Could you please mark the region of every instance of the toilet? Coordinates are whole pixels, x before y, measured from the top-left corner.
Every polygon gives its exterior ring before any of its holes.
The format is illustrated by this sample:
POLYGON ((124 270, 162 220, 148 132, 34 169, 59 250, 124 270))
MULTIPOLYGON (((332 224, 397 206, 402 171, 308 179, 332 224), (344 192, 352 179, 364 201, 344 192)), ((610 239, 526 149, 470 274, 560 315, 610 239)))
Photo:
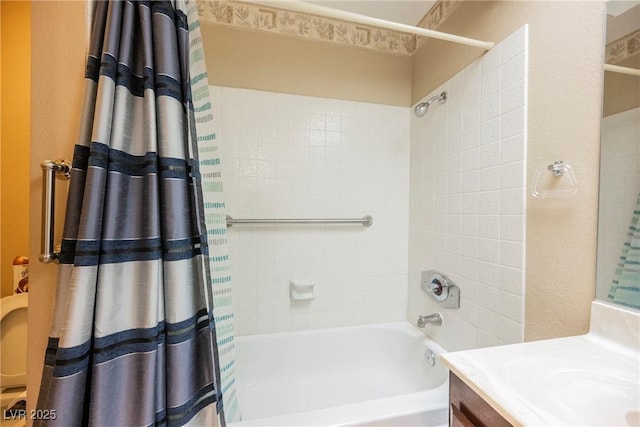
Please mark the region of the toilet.
POLYGON ((0 341, 0 365, 1 369, 0 386, 1 403, 0 409, 4 410, 12 406, 20 400, 26 400, 27 330, 27 320, 28 292, 5 297, 0 300, 0 324, 1 330, 0 341))

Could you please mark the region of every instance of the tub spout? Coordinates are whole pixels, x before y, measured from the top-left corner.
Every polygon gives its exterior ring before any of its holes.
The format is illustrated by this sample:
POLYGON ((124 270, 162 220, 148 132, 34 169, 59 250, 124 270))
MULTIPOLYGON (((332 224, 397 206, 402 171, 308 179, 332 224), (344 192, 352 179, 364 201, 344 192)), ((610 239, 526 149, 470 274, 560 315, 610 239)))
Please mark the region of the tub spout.
POLYGON ((419 316, 417 323, 418 328, 423 328, 427 325, 441 326, 443 321, 442 315, 439 313, 435 313, 425 316, 419 316))

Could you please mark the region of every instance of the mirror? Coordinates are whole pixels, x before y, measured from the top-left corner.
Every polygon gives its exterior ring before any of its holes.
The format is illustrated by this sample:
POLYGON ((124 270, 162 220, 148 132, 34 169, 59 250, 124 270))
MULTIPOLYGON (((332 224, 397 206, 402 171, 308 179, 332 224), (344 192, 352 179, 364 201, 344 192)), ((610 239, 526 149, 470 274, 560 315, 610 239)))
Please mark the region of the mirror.
MULTIPOLYGON (((601 146, 597 262, 596 299, 640 311, 640 75, 627 74, 618 72, 605 71, 604 83, 601 146)), ((607 17, 605 63, 628 68, 627 72, 640 68, 640 1, 609 1, 607 7, 607 17)))

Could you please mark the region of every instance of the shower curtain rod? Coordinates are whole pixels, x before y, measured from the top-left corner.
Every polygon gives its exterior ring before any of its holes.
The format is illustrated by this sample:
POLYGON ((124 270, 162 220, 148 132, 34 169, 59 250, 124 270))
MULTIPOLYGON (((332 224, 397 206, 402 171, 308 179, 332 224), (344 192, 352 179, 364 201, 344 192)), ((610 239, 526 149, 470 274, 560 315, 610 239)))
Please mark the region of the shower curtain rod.
POLYGON ((332 8, 304 2, 296 0, 245 0, 246 2, 271 7, 316 15, 374 26, 406 33, 414 34, 420 36, 443 40, 465 45, 489 50, 494 46, 493 42, 482 41, 405 24, 398 23, 332 8))
POLYGON ((607 71, 636 76, 640 77, 640 69, 633 68, 620 66, 609 64, 604 64, 604 70, 607 71))

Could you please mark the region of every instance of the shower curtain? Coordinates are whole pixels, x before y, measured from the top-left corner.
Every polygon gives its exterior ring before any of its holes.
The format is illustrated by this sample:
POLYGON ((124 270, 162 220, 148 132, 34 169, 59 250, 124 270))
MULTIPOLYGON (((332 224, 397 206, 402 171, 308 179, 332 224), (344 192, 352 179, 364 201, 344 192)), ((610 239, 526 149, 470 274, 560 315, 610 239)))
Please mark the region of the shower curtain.
POLYGON ((631 308, 640 309, 640 194, 638 194, 627 237, 620 255, 619 262, 616 268, 613 281, 608 296, 612 302, 631 308))
POLYGON ((74 154, 61 251, 53 321, 46 353, 37 408, 41 416, 33 425, 77 426, 82 425, 132 426, 137 425, 225 425, 222 388, 232 389, 232 378, 222 387, 214 310, 215 295, 210 243, 198 155, 199 125, 209 121, 210 111, 206 111, 206 73, 195 80, 191 66, 203 67, 195 0, 178 1, 126 1, 96 2, 85 82, 85 97, 78 140, 74 154), (192 96, 197 90, 200 101, 195 109, 192 96))

